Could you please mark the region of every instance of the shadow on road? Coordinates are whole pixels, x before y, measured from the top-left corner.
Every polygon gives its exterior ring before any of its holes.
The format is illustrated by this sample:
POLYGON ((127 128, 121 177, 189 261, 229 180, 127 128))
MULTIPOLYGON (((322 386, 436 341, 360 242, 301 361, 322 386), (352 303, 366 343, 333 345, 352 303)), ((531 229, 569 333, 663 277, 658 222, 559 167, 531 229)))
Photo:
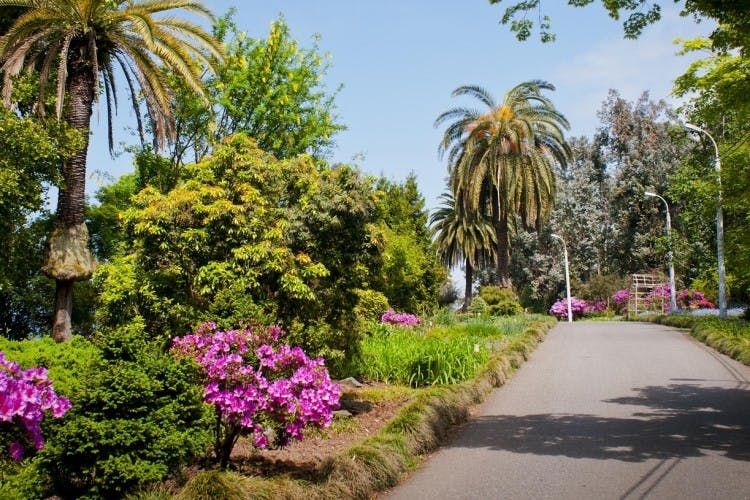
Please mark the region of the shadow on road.
POLYGON ((709 387, 690 384, 674 384, 667 386, 654 386, 637 389, 635 395, 605 401, 606 403, 633 406, 633 418, 613 418, 587 414, 535 414, 519 416, 500 415, 477 418, 452 446, 457 447, 479 447, 512 452, 545 455, 561 455, 576 458, 612 459, 638 462, 650 459, 664 459, 702 456, 708 451, 719 452, 730 459, 750 461, 750 385, 736 382, 736 387, 709 387))

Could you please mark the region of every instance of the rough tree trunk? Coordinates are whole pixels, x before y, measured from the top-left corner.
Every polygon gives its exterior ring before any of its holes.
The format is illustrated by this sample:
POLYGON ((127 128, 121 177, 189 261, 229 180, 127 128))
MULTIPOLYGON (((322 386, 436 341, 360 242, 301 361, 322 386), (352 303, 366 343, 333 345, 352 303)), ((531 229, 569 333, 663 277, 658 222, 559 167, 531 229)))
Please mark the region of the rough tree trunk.
POLYGON ((86 58, 86 49, 82 47, 75 51, 71 50, 71 56, 79 58, 70 63, 66 88, 69 99, 65 117, 68 123, 82 134, 84 141, 83 148, 62 165, 62 175, 64 183, 59 190, 55 228, 48 239, 43 270, 49 276, 56 280, 56 294, 52 337, 59 342, 71 339, 72 288, 74 281, 89 279, 93 271, 94 261, 89 249, 89 239, 84 220, 86 166, 90 120, 92 113, 95 83, 92 68, 86 58))
POLYGON ((471 304, 472 298, 473 272, 473 267, 470 263, 468 257, 465 262, 465 294, 464 303, 461 310, 464 312, 467 312, 471 304))
POLYGON ((508 218, 507 214, 501 213, 499 195, 496 189, 493 188, 491 212, 493 226, 495 230, 497 241, 496 270, 496 285, 505 288, 512 288, 512 283, 509 266, 510 262, 510 248, 508 218))

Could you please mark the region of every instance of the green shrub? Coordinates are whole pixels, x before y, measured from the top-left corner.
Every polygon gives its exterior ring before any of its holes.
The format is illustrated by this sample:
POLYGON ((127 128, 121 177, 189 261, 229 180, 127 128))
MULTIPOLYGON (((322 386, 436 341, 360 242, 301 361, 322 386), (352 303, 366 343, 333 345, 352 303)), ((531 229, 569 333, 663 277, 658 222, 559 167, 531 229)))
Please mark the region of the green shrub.
POLYGON ((443 307, 432 317, 431 321, 436 325, 446 326, 450 326, 456 324, 458 320, 454 311, 449 307, 443 307))
POLYGON ((379 320, 380 316, 389 308, 388 300, 383 293, 373 290, 368 290, 356 289, 355 293, 357 297, 357 304, 354 309, 355 314, 358 320, 375 321, 379 320))
POLYGON ((72 409, 62 420, 50 424, 50 432, 46 447, 39 455, 40 468, 50 479, 56 492, 62 496, 79 498, 120 497, 132 489, 164 479, 177 468, 205 451, 210 439, 207 408, 202 402, 202 389, 194 382, 194 368, 160 352, 160 348, 147 342, 138 321, 134 321, 133 326, 98 337, 97 342, 102 355, 88 369, 77 374, 79 381, 70 395, 72 409))
POLYGON ((485 286, 480 289, 480 297, 485 301, 488 306, 487 313, 493 316, 508 316, 520 313, 522 309, 517 296, 512 289, 493 286, 485 286))
POLYGON ((487 303, 481 296, 478 296, 473 298, 468 309, 468 312, 473 315, 483 315, 487 313, 488 306, 487 303))
POLYGON ((34 499, 46 497, 50 486, 49 481, 44 474, 40 472, 38 465, 38 460, 36 458, 25 460, 19 463, 8 460, 0 460, 0 499, 34 499))

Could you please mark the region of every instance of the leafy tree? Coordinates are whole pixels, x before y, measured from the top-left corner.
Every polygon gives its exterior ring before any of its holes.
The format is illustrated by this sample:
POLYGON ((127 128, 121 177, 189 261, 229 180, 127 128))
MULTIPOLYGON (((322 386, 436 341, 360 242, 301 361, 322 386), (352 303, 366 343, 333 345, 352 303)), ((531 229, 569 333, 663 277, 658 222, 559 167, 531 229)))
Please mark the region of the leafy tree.
MULTIPOLYGON (((748 223, 750 219, 750 204, 747 199, 750 150, 748 145, 750 109, 746 98, 750 89, 750 63, 747 58, 735 53, 707 52, 707 57, 693 62, 684 74, 676 79, 674 92, 679 96, 692 96, 683 110, 691 122, 698 123, 712 134, 718 143, 721 160, 721 182, 724 213, 727 268, 732 278, 736 279, 732 292, 736 300, 750 296, 750 233, 748 223)), ((704 282, 715 281, 716 268, 715 257, 715 214, 718 184, 713 163, 714 149, 702 136, 700 146, 684 156, 682 165, 670 179, 670 193, 679 203, 680 214, 678 227, 684 239, 691 243, 692 254, 691 271, 692 277, 701 277, 704 282)), ((706 51, 712 46, 708 40, 697 39, 684 42, 683 52, 706 51)))
POLYGON ((541 80, 522 83, 512 88, 505 96, 501 104, 497 104, 486 90, 475 86, 460 87, 453 92, 453 96, 469 95, 480 101, 486 108, 484 112, 462 107, 452 109, 440 115, 435 122, 436 126, 450 122, 444 133, 440 148, 441 152, 448 151, 448 161, 456 191, 466 192, 464 199, 468 210, 477 211, 485 210, 490 214, 497 240, 496 270, 497 284, 504 287, 512 287, 510 273, 511 237, 518 221, 519 227, 539 229, 550 214, 555 191, 554 164, 566 164, 571 152, 563 136, 563 130, 569 127, 567 120, 557 111, 549 98, 541 93, 546 90, 554 90, 554 86, 541 80))
POLYGON ((403 183, 395 183, 382 178, 377 181, 376 188, 380 196, 378 207, 379 228, 378 233, 383 245, 381 254, 382 268, 379 278, 373 284, 373 288, 382 291, 388 299, 390 305, 398 310, 426 313, 430 312, 437 303, 440 286, 446 277, 446 273, 437 256, 436 248, 432 241, 428 225, 428 212, 425 208, 425 198, 419 191, 415 174, 410 174, 403 183))
POLYGON ((660 205, 645 197, 644 192, 649 191, 664 194, 667 188, 667 179, 676 169, 687 151, 688 143, 685 133, 673 124, 676 116, 664 101, 652 102, 646 92, 633 102, 626 101, 615 90, 610 92, 599 114, 602 124, 598 132, 596 141, 601 157, 612 173, 611 209, 613 228, 617 235, 615 244, 609 252, 614 268, 625 275, 665 266, 666 246, 664 242, 664 216, 660 205))
MULTIPOLYGON (((713 45, 717 50, 727 50, 733 48, 740 48, 744 51, 750 50, 750 10, 744 2, 731 0, 673 0, 673 2, 682 4, 681 16, 693 16, 696 20, 713 19, 719 24, 710 37, 713 45)), ((662 2, 650 0, 600 0, 611 18, 617 20, 624 16, 623 28, 625 37, 633 39, 639 37, 645 28, 661 19, 662 2)), ((538 11, 540 35, 541 42, 551 42, 555 40, 555 35, 551 28, 551 18, 541 13, 541 0, 517 0, 505 9, 501 22, 505 24, 510 23, 510 28, 520 42, 529 39, 535 22, 526 17, 527 13, 534 10, 538 11)), ((586 7, 597 0, 569 0, 568 4, 575 7, 586 7)), ((504 0, 488 0, 492 4, 500 4, 504 0)))
POLYGON ((225 60, 217 66, 217 74, 207 80, 211 101, 206 103, 193 93, 191 88, 177 81, 176 85, 179 90, 174 100, 177 138, 170 146, 170 162, 175 165, 181 165, 187 161, 198 161, 211 151, 212 145, 231 134, 242 132, 256 139, 260 148, 282 158, 289 158, 305 153, 317 158, 325 157, 333 144, 334 135, 345 128, 336 121, 334 100, 336 93, 327 93, 322 82, 329 67, 326 56, 319 53, 316 39, 311 48, 302 48, 292 37, 288 26, 283 19, 272 22, 267 39, 248 37, 233 23, 231 10, 228 15, 218 20, 214 29, 216 36, 228 40, 225 60))
POLYGON ((69 3, 55 0, 8 0, 2 4, 26 9, 0 40, 0 60, 4 66, 3 99, 6 109, 11 107, 14 78, 25 69, 40 69, 36 111, 44 116, 48 88, 55 79, 55 114, 81 133, 83 142, 73 155, 63 163, 60 171, 63 182, 59 190, 56 226, 48 239, 44 272, 57 281, 53 335, 59 342, 70 338, 73 282, 90 278, 93 268, 93 261, 88 246, 88 233, 84 222, 86 162, 90 122, 94 104, 102 87, 111 131, 113 107, 116 103, 115 67, 123 71, 138 116, 136 88, 143 94, 157 142, 162 143, 174 133, 168 88, 160 64, 177 74, 199 94, 203 93, 197 61, 210 67, 212 57, 220 57, 219 43, 195 24, 172 17, 155 17, 156 14, 180 8, 186 11, 211 16, 200 2, 185 0, 148 1, 114 0, 82 0, 73 9, 69 3))

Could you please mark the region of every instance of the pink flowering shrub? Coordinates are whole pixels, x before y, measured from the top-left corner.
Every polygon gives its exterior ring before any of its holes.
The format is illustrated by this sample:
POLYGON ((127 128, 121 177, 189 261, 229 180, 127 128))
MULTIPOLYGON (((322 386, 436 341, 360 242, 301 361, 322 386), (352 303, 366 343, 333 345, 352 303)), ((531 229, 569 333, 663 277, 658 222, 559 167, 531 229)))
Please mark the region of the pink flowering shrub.
POLYGON ((421 322, 419 317, 415 315, 407 313, 397 313, 392 309, 388 309, 381 317, 381 323, 403 326, 418 326, 421 322))
POLYGON ((677 295, 677 303, 680 308, 687 309, 700 309, 707 308, 711 309, 715 308, 715 304, 708 300, 703 293, 697 290, 689 290, 685 289, 678 292, 677 295))
MULTIPOLYGON (((563 298, 557 300, 552 306, 548 312, 559 319, 567 319, 568 315, 567 310, 567 298, 563 298)), ((575 297, 571 297, 571 311, 574 319, 582 317, 586 311, 588 305, 585 300, 575 297)))
POLYGON ((265 448, 270 445, 283 446, 293 439, 302 440, 304 426, 327 427, 332 421, 333 410, 339 407, 340 387, 332 382, 322 358, 311 359, 298 347, 292 347, 278 342, 284 331, 278 326, 219 331, 214 323, 205 323, 194 333, 174 340, 172 350, 176 356, 193 358, 200 367, 204 381, 204 401, 214 407, 216 416, 214 449, 223 469, 227 467, 231 452, 238 437, 243 434, 252 434, 255 447, 265 448))
POLYGON ((17 363, 7 360, 4 353, 0 352, 0 442, 6 445, 11 458, 19 462, 24 457, 26 449, 31 446, 37 451, 45 446, 40 423, 49 412, 55 418, 60 418, 70 409, 71 405, 68 399, 57 395, 47 375, 47 369, 40 367, 23 370, 17 363))
POLYGON ((630 298, 630 290, 626 288, 618 290, 611 297, 613 301, 619 309, 626 309, 627 305, 630 298))
POLYGON ((603 312, 607 309, 607 305, 603 300, 598 300, 593 302, 586 302, 584 309, 584 314, 597 314, 603 312))
POLYGON ((671 287, 667 282, 656 286, 651 290, 644 300, 646 307, 654 309, 652 308, 660 307, 663 313, 669 312, 670 308, 670 295, 671 287))

